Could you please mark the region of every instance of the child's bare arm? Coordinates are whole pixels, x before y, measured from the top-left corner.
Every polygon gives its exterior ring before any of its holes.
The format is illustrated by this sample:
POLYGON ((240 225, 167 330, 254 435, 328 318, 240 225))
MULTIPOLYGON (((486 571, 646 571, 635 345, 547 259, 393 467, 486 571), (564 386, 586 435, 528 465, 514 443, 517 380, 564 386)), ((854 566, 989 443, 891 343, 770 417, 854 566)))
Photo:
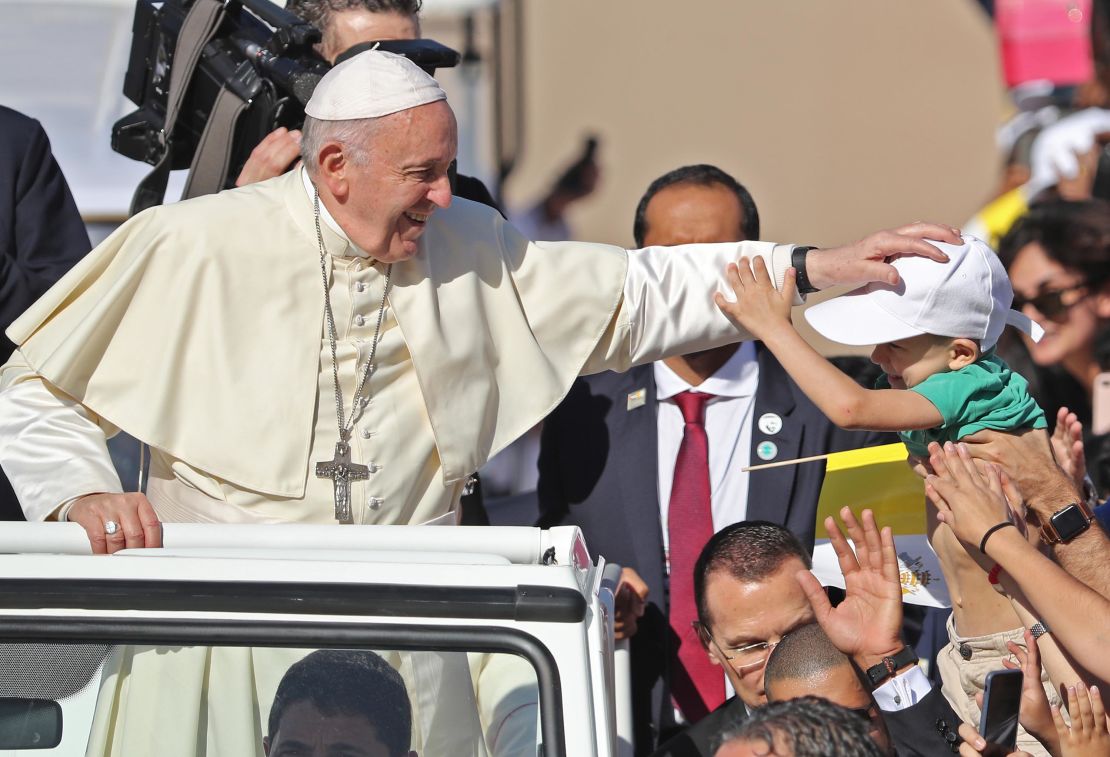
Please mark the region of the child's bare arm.
POLYGON ((788 270, 781 293, 775 289, 762 259, 756 259, 753 266, 743 257, 737 265, 729 265, 726 276, 736 295, 736 302, 731 302, 716 294, 716 303, 721 310, 766 345, 805 393, 837 426, 850 429, 867 429, 879 431, 897 431, 933 428, 944 422, 941 414, 929 400, 913 392, 898 390, 869 390, 859 386, 854 380, 839 370, 803 340, 790 322, 790 308, 795 294, 795 271, 788 270))

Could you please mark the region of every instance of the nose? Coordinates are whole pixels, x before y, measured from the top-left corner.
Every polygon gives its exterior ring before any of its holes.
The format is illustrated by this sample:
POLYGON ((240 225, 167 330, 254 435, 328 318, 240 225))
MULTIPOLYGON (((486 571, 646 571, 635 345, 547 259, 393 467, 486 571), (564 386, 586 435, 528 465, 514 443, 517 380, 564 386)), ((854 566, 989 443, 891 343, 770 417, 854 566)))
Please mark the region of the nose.
POLYGON ((446 173, 436 179, 431 185, 427 197, 432 203, 441 208, 447 208, 451 205, 452 197, 450 182, 446 173))
POLYGON ((871 362, 878 365, 882 363, 883 357, 885 357, 885 345, 875 345, 870 356, 871 362))

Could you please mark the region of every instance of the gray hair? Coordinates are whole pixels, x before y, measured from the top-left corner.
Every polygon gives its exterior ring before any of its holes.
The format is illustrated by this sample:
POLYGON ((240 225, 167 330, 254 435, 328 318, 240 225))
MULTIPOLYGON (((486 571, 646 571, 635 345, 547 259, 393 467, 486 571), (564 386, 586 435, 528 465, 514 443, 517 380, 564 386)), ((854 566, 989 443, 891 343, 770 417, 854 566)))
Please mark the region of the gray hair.
POLYGON ((301 149, 301 156, 310 176, 316 177, 317 168, 316 161, 320 151, 326 144, 334 142, 341 144, 348 159, 357 165, 365 165, 369 162, 373 137, 379 128, 379 118, 372 118, 341 120, 322 120, 307 116, 302 130, 301 149))

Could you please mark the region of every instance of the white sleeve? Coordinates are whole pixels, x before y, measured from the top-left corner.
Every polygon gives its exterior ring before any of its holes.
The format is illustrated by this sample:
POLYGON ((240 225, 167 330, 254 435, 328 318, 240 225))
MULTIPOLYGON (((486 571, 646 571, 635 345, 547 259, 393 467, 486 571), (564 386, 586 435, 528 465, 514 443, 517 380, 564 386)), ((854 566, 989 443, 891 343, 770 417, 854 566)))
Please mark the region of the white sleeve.
POLYGON ((735 243, 694 244, 671 247, 651 247, 628 251, 628 264, 622 303, 609 330, 583 369, 584 374, 607 370, 623 371, 632 366, 679 354, 687 354, 751 338, 720 312, 713 299, 714 292, 720 291, 728 299, 733 299, 732 291, 725 278, 726 265, 743 257, 764 257, 776 286, 780 288, 791 263, 792 245, 748 241, 735 243))
POLYGON ((110 426, 101 427, 100 420, 79 403, 61 393, 28 370, 21 372, 10 363, 4 369, 0 392, 0 465, 11 483, 28 520, 39 521, 48 519, 62 505, 79 496, 94 493, 122 493, 122 486, 106 446, 107 431, 115 433, 110 426))
POLYGON ((888 711, 895 711, 905 709, 916 704, 929 694, 933 686, 921 668, 915 665, 904 673, 892 677, 873 691, 873 695, 881 710, 888 711))

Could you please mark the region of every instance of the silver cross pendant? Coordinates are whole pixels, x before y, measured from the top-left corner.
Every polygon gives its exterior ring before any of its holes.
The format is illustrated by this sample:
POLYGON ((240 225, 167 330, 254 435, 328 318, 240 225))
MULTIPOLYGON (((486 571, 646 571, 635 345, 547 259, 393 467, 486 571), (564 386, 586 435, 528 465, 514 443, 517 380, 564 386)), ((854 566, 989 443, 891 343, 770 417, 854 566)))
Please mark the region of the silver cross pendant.
POLYGON ((335 518, 341 523, 352 523, 351 500, 351 490, 350 485, 352 481, 369 479, 369 470, 367 466, 351 463, 350 457, 351 453, 349 445, 341 439, 336 445, 334 458, 330 461, 324 461, 316 463, 316 476, 322 478, 329 478, 333 480, 334 490, 335 518))

